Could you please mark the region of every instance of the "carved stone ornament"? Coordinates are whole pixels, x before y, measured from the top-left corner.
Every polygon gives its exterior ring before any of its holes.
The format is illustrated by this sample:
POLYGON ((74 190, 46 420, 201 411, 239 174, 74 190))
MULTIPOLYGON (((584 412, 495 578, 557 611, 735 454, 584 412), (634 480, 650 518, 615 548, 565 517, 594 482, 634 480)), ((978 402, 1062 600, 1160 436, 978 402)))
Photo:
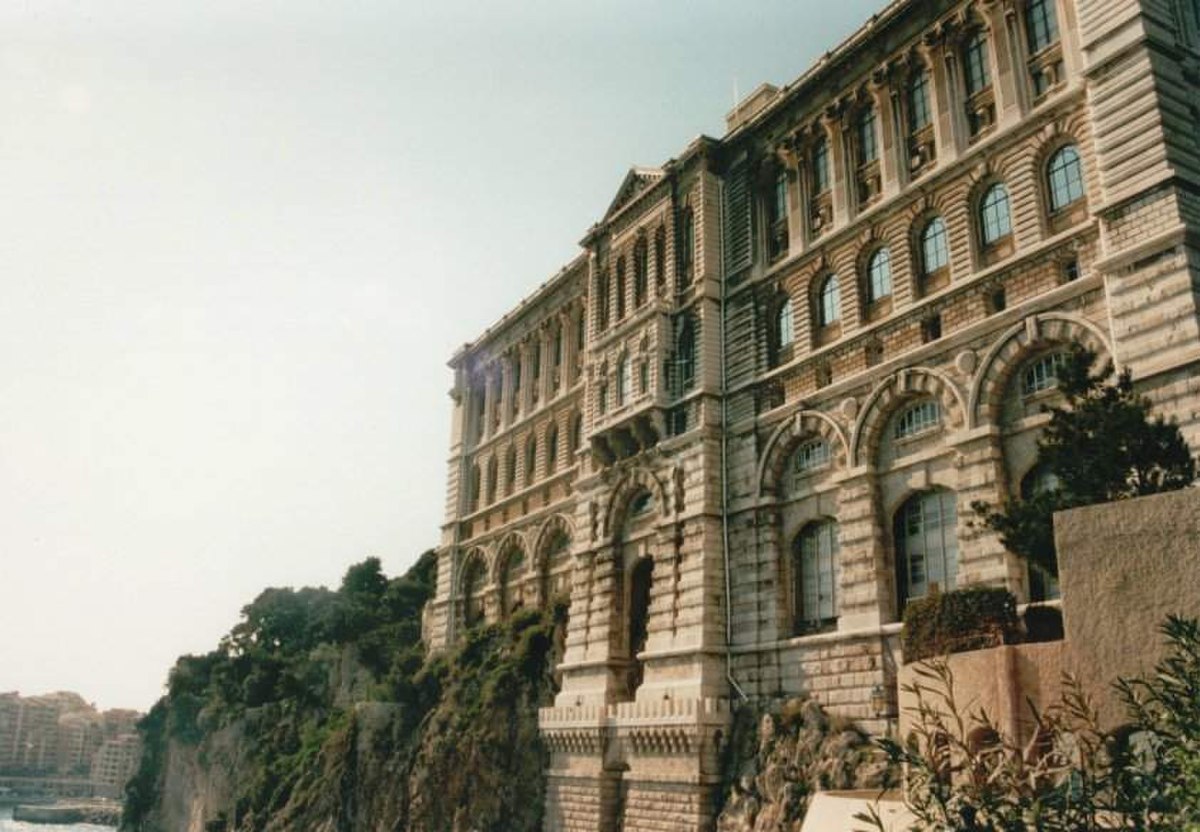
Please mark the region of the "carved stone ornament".
POLYGON ((839 409, 843 417, 848 420, 852 420, 858 415, 859 405, 857 400, 853 397, 848 397, 842 401, 839 409))
POLYGON ((958 371, 964 375, 971 375, 974 371, 977 365, 978 360, 975 351, 970 348, 959 353, 955 360, 955 366, 958 371))

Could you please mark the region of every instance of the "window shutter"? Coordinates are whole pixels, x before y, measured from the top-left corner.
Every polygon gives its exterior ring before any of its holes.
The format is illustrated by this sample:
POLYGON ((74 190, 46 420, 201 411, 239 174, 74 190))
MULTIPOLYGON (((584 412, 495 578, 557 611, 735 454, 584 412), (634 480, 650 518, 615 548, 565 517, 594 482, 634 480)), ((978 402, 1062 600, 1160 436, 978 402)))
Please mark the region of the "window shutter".
POLYGON ((726 179, 724 206, 724 233, 725 276, 728 280, 752 264, 751 194, 748 166, 742 161, 732 167, 726 179))

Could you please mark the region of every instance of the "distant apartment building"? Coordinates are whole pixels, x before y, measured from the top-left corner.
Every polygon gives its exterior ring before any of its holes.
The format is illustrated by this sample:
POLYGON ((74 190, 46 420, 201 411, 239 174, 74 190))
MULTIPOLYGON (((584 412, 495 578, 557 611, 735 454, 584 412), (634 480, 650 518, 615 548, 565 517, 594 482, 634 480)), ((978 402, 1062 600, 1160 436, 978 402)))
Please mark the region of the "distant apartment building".
POLYGON ((699 137, 662 166, 630 169, 574 260, 451 359, 453 408, 446 508, 435 597, 425 611, 426 638, 437 649, 473 625, 558 599, 570 608, 560 694, 540 722, 551 752, 546 830, 690 830, 711 828, 711 800, 733 700, 807 695, 877 731, 896 707, 899 619, 908 600, 972 583, 1007 586, 1022 600, 1053 598, 1058 588, 967 521, 973 500, 996 502, 1046 486, 1034 458, 1065 351, 1079 343, 1134 374, 1140 388, 1200 446, 1200 3, 1187 0, 896 0, 783 89, 764 85, 730 112, 723 138, 699 137))
POLYGON ((118 796, 136 771, 140 758, 142 745, 138 735, 126 733, 104 741, 94 756, 90 770, 90 780, 99 787, 102 793, 106 792, 113 796, 118 796))
POLYGON ((106 779, 102 783, 111 786, 111 779, 127 771, 131 747, 136 767, 138 739, 135 726, 141 715, 131 710, 112 710, 101 713, 76 693, 62 692, 23 698, 16 692, 0 693, 0 774, 89 779, 102 772, 106 779))

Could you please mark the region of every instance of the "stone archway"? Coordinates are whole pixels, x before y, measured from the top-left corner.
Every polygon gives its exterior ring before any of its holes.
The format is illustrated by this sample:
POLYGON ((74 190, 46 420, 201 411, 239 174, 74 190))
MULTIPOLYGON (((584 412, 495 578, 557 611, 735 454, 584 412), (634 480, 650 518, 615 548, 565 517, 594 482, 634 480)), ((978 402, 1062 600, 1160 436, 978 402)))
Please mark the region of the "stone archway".
POLYGON ((766 443, 759 466, 756 480, 760 497, 771 496, 782 497, 782 483, 788 458, 799 443, 807 438, 819 436, 829 443, 835 467, 844 467, 848 456, 848 444, 843 428, 828 415, 817 411, 799 411, 776 429, 766 443))
POLYGON ((943 372, 926 367, 916 367, 898 371, 879 384, 868 397, 854 429, 850 445, 850 464, 855 467, 874 463, 878 456, 880 441, 885 425, 902 401, 924 396, 936 399, 940 404, 947 430, 958 430, 966 427, 967 402, 958 386, 943 372))

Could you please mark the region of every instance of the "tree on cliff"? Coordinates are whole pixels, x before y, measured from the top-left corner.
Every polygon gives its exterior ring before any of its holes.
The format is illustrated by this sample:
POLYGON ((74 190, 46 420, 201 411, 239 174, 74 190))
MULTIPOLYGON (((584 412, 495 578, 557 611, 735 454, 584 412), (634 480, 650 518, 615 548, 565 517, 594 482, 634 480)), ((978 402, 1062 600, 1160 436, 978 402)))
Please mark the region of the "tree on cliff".
POLYGON ((1177 425, 1151 413, 1152 402, 1136 392, 1128 369, 1117 375, 1109 363, 1096 371, 1096 355, 1077 344, 1057 367, 1057 386, 1064 399, 1063 405, 1049 408, 1050 422, 1038 443, 1037 469, 1042 475, 1036 488, 1024 496, 1010 499, 998 509, 980 500, 971 505, 984 526, 998 534, 1005 548, 1057 576, 1052 517, 1055 511, 1176 490, 1190 485, 1196 477, 1195 461, 1177 425))

